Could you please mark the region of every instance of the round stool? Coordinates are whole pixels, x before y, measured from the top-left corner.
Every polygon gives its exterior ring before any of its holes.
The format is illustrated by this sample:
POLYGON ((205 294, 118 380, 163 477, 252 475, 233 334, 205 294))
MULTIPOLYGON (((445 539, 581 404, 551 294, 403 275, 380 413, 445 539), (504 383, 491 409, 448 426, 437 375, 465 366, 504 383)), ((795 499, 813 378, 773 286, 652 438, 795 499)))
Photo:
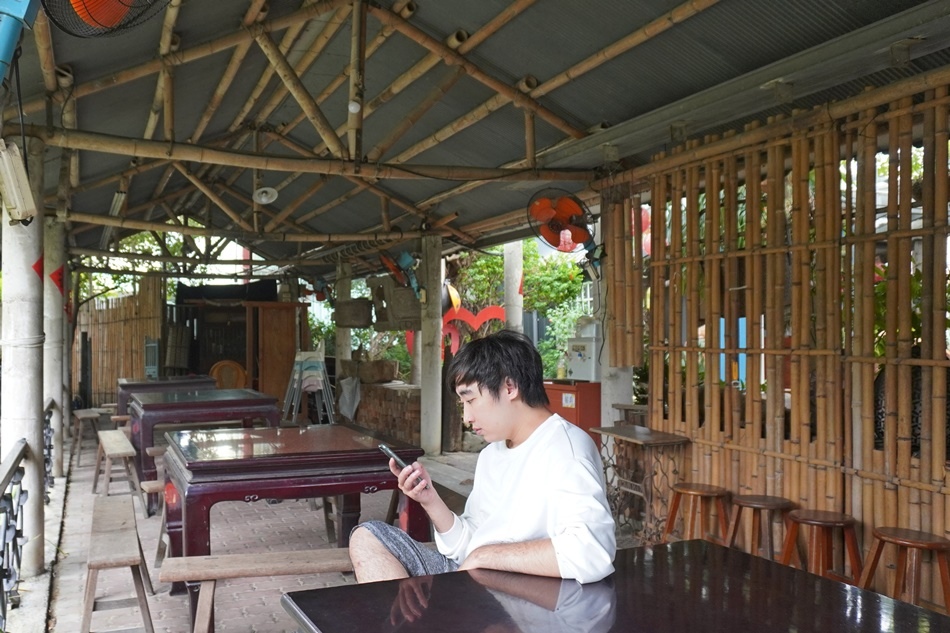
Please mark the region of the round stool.
POLYGON ((759 538, 764 535, 765 558, 773 560, 775 555, 772 536, 771 524, 773 512, 780 512, 783 518, 794 506, 793 502, 781 497, 765 495, 734 495, 731 500, 734 509, 726 541, 727 547, 734 547, 742 514, 744 508, 749 508, 752 513, 752 532, 749 540, 750 552, 754 555, 758 555, 762 544, 759 538))
POLYGON ((942 584, 945 608, 950 608, 950 565, 948 565, 948 551, 950 551, 950 540, 929 533, 908 529, 892 527, 874 527, 873 532, 875 539, 870 551, 868 561, 860 578, 858 586, 865 589, 869 589, 885 544, 890 543, 898 546, 898 559, 896 567, 896 575, 892 597, 900 600, 905 589, 911 603, 918 606, 919 601, 921 570, 920 560, 922 551, 927 550, 932 552, 938 564, 942 584))
POLYGON ((719 539, 725 538, 728 530, 725 500, 730 494, 727 489, 712 485, 698 483, 682 482, 673 485, 673 495, 670 506, 669 514, 663 534, 662 541, 668 543, 670 535, 673 531, 682 497, 687 495, 689 503, 688 513, 684 519, 684 526, 683 535, 686 540, 694 538, 693 531, 696 515, 699 515, 701 529, 700 538, 706 538, 702 531, 708 523, 711 503, 715 500, 718 510, 718 520, 720 531, 719 539))
POLYGON ((797 548, 798 527, 803 524, 812 528, 808 540, 808 572, 845 582, 851 582, 847 578, 832 571, 832 544, 833 530, 838 528, 842 530, 848 558, 855 581, 861 577, 862 567, 860 551, 857 544, 855 528, 856 520, 848 514, 831 511, 796 509, 788 513, 788 527, 780 563, 789 565, 793 554, 797 548))

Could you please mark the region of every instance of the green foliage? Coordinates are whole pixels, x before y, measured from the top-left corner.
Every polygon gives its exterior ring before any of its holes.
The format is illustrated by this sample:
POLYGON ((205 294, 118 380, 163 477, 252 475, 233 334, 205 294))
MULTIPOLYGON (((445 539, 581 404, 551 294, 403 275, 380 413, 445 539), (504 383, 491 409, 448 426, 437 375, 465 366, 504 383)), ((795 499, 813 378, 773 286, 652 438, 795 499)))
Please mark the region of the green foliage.
MULTIPOLYGON (((554 253, 541 258, 537 240, 523 240, 523 306, 525 311, 535 311, 548 318, 547 338, 539 343, 545 370, 545 377, 555 377, 558 361, 567 353, 567 339, 573 337, 577 319, 586 313, 577 303, 583 284, 583 276, 573 257, 562 253, 554 253)), ((504 301, 504 264, 503 249, 499 247, 485 251, 470 251, 458 257, 459 270, 453 281, 461 296, 463 306, 475 313, 491 305, 502 305, 504 301)), ((481 336, 501 326, 490 322, 482 327, 481 336)))
POLYGON ((584 309, 574 300, 550 308, 547 315, 550 323, 546 332, 546 338, 539 343, 538 347, 542 357, 545 378, 555 378, 557 373, 557 366, 561 359, 566 357, 568 346, 568 339, 574 337, 577 320, 586 314, 584 309))

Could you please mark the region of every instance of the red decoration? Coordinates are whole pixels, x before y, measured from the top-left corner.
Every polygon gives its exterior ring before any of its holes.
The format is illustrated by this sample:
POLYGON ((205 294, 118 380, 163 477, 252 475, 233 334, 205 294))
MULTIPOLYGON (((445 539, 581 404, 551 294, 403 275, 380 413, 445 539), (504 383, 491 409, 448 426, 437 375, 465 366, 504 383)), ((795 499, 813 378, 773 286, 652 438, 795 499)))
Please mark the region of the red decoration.
POLYGON ((64 276, 64 266, 61 266, 55 270, 50 274, 50 278, 59 290, 61 294, 64 294, 64 286, 63 282, 64 276))
POLYGON ((34 264, 32 267, 38 276, 42 279, 44 275, 44 258, 41 256, 34 264))

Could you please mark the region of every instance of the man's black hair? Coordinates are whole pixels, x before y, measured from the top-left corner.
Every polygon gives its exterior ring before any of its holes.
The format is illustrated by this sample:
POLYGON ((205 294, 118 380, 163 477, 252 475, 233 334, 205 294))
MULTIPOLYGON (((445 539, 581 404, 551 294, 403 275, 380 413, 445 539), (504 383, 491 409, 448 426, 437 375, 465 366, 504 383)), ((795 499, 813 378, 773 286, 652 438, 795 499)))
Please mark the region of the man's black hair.
POLYGON ((448 371, 448 382, 454 392, 459 385, 474 384, 487 389, 494 399, 498 399, 507 378, 519 389, 523 403, 531 407, 547 406, 549 401, 543 385, 543 370, 541 356, 529 338, 522 334, 511 330, 502 330, 483 338, 473 340, 464 346, 453 360, 448 371))

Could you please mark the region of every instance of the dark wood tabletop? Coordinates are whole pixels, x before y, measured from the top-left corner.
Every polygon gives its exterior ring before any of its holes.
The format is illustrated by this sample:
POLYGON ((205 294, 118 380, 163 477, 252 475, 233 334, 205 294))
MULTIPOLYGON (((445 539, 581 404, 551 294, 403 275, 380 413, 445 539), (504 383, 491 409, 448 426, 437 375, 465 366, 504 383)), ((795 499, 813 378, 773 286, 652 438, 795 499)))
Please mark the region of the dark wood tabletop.
POLYGON ((182 376, 145 377, 131 378, 124 377, 117 380, 117 415, 128 415, 128 404, 132 394, 137 393, 157 391, 190 390, 216 389, 216 383, 213 377, 205 375, 188 375, 182 376))
MULTIPOLYGON (((273 427, 279 426, 281 414, 275 397, 250 389, 202 389, 198 390, 171 390, 134 393, 130 401, 131 441, 136 450, 135 464, 141 480, 156 479, 155 459, 148 454, 147 449, 154 445, 154 429, 159 424, 179 424, 241 420, 244 426, 250 427, 259 419, 273 427)), ((154 500, 150 498, 148 503, 150 511, 154 506, 154 500)))
POLYGON ((300 591, 283 595, 282 604, 303 631, 314 633, 388 633, 393 632, 470 633, 493 631, 536 633, 584 632, 591 633, 693 633, 798 632, 821 633, 904 631, 950 631, 950 620, 947 616, 712 543, 696 540, 617 551, 614 574, 601 582, 584 585, 572 581, 479 570, 412 579, 300 591))

